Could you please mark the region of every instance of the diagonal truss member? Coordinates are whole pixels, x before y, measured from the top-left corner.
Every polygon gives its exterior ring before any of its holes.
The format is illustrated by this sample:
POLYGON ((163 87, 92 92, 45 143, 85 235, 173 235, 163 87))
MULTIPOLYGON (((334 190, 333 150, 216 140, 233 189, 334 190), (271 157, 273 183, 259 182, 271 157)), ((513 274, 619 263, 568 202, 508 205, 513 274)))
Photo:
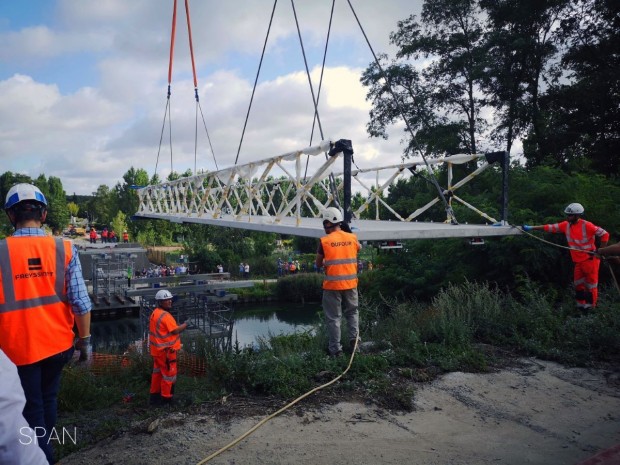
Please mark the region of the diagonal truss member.
MULTIPOLYGON (((320 218, 322 210, 335 203, 329 181, 330 174, 336 178, 339 192, 344 188, 343 173, 334 170, 334 164, 343 158, 343 153, 336 153, 326 159, 318 158, 335 146, 326 140, 317 145, 270 158, 138 189, 139 209, 135 217, 155 218, 182 223, 199 223, 313 237, 319 237, 323 234, 320 218), (311 157, 312 176, 303 176, 307 157, 311 157)), ((397 211, 385 201, 391 186, 400 179, 412 176, 417 166, 426 166, 425 162, 421 160, 401 164, 351 171, 351 183, 358 199, 361 195, 362 202, 353 211, 352 226, 356 226, 359 218, 371 218, 374 223, 386 223, 383 237, 387 239, 395 237, 389 233, 395 222, 412 223, 424 212, 441 200, 439 196, 405 215, 397 211), (380 218, 380 214, 388 214, 390 218, 380 218)), ((494 218, 460 198, 455 192, 490 166, 484 155, 451 155, 427 161, 432 165, 447 165, 449 199, 460 203, 478 214, 488 222, 499 223, 494 218), (453 166, 476 161, 476 169, 458 181, 453 180, 453 166)), ((461 237, 470 235, 461 225, 452 225, 453 231, 461 231, 454 235, 426 236, 415 233, 408 234, 399 226, 399 238, 434 237, 461 237)), ((471 235, 502 235, 516 233, 497 229, 492 233, 480 234, 477 229, 471 235)), ((363 240, 364 230, 357 233, 363 240)), ((382 235, 377 233, 374 238, 382 235)))

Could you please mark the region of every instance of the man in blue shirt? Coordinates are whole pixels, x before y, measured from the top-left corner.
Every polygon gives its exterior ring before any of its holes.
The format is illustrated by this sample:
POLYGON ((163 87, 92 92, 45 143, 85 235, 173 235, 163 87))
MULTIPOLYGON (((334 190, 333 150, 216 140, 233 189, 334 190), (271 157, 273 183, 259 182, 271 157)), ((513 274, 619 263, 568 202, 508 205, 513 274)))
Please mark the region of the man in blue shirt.
POLYGON ((0 308, 0 346, 17 368, 26 399, 23 415, 32 430, 37 432, 39 444, 49 463, 54 463, 50 436, 54 430, 56 419, 58 390, 63 367, 72 357, 75 349, 80 350, 80 361, 88 361, 92 350, 90 340, 91 303, 82 274, 77 248, 61 239, 46 238, 46 233, 41 227, 47 216, 47 201, 41 191, 34 185, 22 183, 12 187, 6 195, 5 211, 15 229, 13 236, 0 242, 0 268, 2 272, 0 308), (79 337, 74 345, 74 322, 77 327, 79 337))

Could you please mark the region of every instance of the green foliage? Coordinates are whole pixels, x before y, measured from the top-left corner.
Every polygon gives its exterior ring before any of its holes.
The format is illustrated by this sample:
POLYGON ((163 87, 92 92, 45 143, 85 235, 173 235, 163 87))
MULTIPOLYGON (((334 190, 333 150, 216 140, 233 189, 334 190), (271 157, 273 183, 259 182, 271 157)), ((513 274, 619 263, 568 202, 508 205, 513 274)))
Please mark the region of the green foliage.
MULTIPOLYGON (((572 280, 573 267, 568 251, 552 245, 566 246, 564 235, 535 232, 534 236, 548 242, 543 242, 527 235, 498 238, 486 238, 484 246, 470 246, 465 239, 403 241, 403 250, 381 251, 373 258, 374 269, 371 273, 365 272, 360 276, 360 289, 370 298, 395 297, 401 300, 414 298, 429 302, 447 283, 460 284, 466 280, 492 283, 500 288, 518 292, 521 284, 525 278, 538 282, 545 294, 558 296, 573 292, 568 288, 572 280)), ((611 244, 620 238, 620 209, 616 199, 620 197, 620 184, 617 180, 581 173, 568 174, 559 169, 546 166, 531 168, 513 165, 510 173, 509 222, 517 225, 555 223, 564 219, 563 209, 571 202, 581 202, 586 208, 585 218, 604 228, 612 234, 611 244)), ((488 169, 476 182, 459 190, 459 196, 493 214, 501 194, 500 172, 488 169)), ((415 195, 417 180, 412 180, 407 183, 401 183, 395 191, 390 193, 390 204, 404 206, 415 195)), ((456 217, 461 222, 480 220, 455 207, 456 217)), ((609 282, 610 276, 603 272, 600 279, 603 284, 609 282)), ((441 211, 437 211, 433 219, 440 220, 441 211)))
POLYGON ((311 254, 316 254, 318 244, 316 238, 305 237, 299 236, 292 236, 292 243, 294 251, 298 253, 311 254))
POLYGON ((77 217, 80 209, 78 204, 74 202, 69 202, 67 205, 70 215, 74 216, 72 217, 77 217))
POLYGON ((48 210, 46 223, 54 233, 59 234, 67 227, 70 219, 70 214, 67 206, 66 195, 63 189, 62 183, 60 179, 55 177, 50 177, 46 179, 45 175, 41 175, 35 180, 34 184, 42 191, 46 198, 48 203, 48 210))
POLYGON ((251 276, 274 276, 276 272, 274 262, 269 258, 275 248, 275 235, 270 233, 264 233, 233 228, 226 228, 203 225, 184 225, 184 246, 192 262, 198 262, 198 266, 204 271, 215 270, 217 264, 222 264, 225 270, 236 276, 238 272, 239 263, 250 263, 251 276))
POLYGON ((277 283, 273 282, 263 282, 257 281, 252 287, 236 288, 232 288, 228 290, 229 293, 236 294, 241 298, 252 300, 261 300, 267 298, 274 298, 277 293, 277 283))
POLYGON ((620 172, 619 144, 620 98, 618 71, 620 64, 620 55, 617 51, 617 44, 620 40, 620 30, 617 26, 618 8, 615 2, 591 0, 575 0, 566 3, 566 8, 554 24, 560 26, 555 32, 565 52, 557 66, 558 70, 571 78, 568 84, 565 79, 553 83, 541 98, 541 107, 546 110, 540 114, 540 123, 536 131, 531 131, 524 143, 524 149, 530 165, 551 164, 572 171, 590 169, 602 174, 617 176, 620 172))
MULTIPOLYGON (((490 343, 516 355, 534 356, 580 366, 589 366, 602 362, 617 362, 620 351, 620 295, 615 288, 602 287, 598 309, 587 315, 576 314, 571 301, 557 303, 554 295, 547 295, 534 283, 525 278, 519 285, 519 292, 513 295, 486 283, 465 282, 459 285, 451 284, 441 290, 431 302, 360 299, 361 338, 374 346, 355 356, 348 374, 330 388, 335 393, 354 393, 385 407, 410 410, 413 406, 414 387, 410 381, 426 382, 446 371, 487 371, 490 364, 498 365, 490 343)), ((345 370, 349 357, 329 358, 325 352, 327 341, 325 326, 322 321, 312 330, 305 333, 267 337, 260 340, 257 347, 245 348, 236 347, 222 354, 205 339, 184 339, 184 346, 206 364, 206 377, 196 378, 181 373, 175 392, 176 398, 195 403, 208 402, 230 395, 275 397, 289 401, 332 380, 345 370)), ((75 425, 88 437, 79 444, 83 446, 115 433, 144 415, 142 406, 147 405, 151 367, 150 357, 135 353, 130 356, 129 368, 111 370, 95 375, 81 368, 69 367, 64 370, 59 398, 60 426, 75 425), (122 398, 129 393, 133 394, 131 403, 125 404, 122 398)), ((59 459, 74 449, 63 446, 59 451, 59 459)))
MULTIPOLYGON (((18 183, 28 183, 33 184, 33 180, 28 176, 21 174, 8 171, 0 175, 0 199, 3 208, 4 206, 6 195, 12 186, 18 183)), ((11 234, 14 229, 5 213, 0 215, 0 237, 5 237, 11 234)))
POLYGON ((133 230, 137 231, 137 235, 133 236, 129 230, 130 237, 134 237, 141 244, 146 247, 151 246, 169 246, 178 244, 177 238, 183 238, 184 226, 182 225, 162 220, 140 220, 133 223, 133 230))
POLYGON ((119 239, 119 241, 122 240, 122 235, 123 231, 127 230, 126 215, 122 211, 118 211, 118 212, 111 222, 110 226, 111 226, 112 230, 116 232, 116 234, 119 239))
POLYGON ((428 0, 423 2, 421 17, 411 16, 399 22, 390 39, 397 50, 394 61, 382 55, 383 71, 373 62, 363 74, 362 81, 368 88, 368 100, 373 102, 368 129, 370 136, 388 138, 387 128, 405 118, 411 131, 406 149, 406 157, 416 154, 439 155, 460 152, 476 153, 483 146, 495 146, 509 151, 518 137, 524 140, 524 154, 530 166, 551 165, 570 171, 591 170, 606 175, 620 173, 620 159, 617 155, 620 138, 619 69, 617 10, 615 3, 595 0, 553 1, 524 0, 519 3, 493 0, 464 1, 428 0), (395 95, 400 105, 394 105, 395 95), (425 67, 417 65, 422 59, 425 67))
MULTIPOLYGON (((196 262, 199 269, 204 273, 215 272, 217 269, 218 264, 225 263, 219 253, 207 247, 204 247, 199 249, 193 249, 191 252, 191 261, 196 262)), ((225 271, 230 271, 230 267, 225 267, 225 271)), ((233 270, 237 270, 236 266, 233 270)))
POLYGON ((322 297, 322 288, 323 276, 317 273, 301 273, 282 277, 277 281, 277 293, 278 299, 282 301, 305 302, 320 302, 322 297))

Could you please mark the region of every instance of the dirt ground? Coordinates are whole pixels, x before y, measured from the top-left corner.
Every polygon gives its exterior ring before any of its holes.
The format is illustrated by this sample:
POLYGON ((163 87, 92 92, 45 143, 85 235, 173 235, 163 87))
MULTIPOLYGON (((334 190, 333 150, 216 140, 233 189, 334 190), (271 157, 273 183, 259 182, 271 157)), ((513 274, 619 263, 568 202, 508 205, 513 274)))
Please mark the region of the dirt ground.
MULTIPOLYGON (((426 465, 574 465, 620 442, 620 373, 602 370, 566 368, 554 363, 530 359, 521 359, 510 367, 490 374, 449 373, 430 383, 415 385, 414 411, 407 413, 386 411, 374 405, 353 402, 323 403, 310 401, 310 397, 266 423, 236 445, 206 463, 219 465, 274 464, 397 464, 426 465)), ((279 409, 279 405, 258 416, 219 416, 214 408, 199 414, 168 412, 136 425, 118 438, 106 440, 63 459, 61 465, 94 464, 197 464, 247 431, 268 415, 279 409)))

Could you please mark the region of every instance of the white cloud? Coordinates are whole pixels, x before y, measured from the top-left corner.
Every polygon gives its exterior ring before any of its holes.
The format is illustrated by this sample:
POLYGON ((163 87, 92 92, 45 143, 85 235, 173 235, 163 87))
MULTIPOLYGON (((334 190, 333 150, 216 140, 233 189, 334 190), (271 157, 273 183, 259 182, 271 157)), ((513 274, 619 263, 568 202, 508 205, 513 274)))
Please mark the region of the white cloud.
MULTIPOLYGON (((130 167, 145 168, 151 175, 157 162, 159 174, 165 176, 171 167, 167 127, 161 149, 159 143, 165 109, 172 2, 165 0, 59 0, 54 15, 43 23, 1 32, 0 69, 0 120, 0 161, 4 171, 20 172, 35 177, 42 173, 61 178, 68 193, 89 194, 102 184, 113 187, 130 167), (59 70, 53 66, 57 61, 67 68, 59 70)), ((193 40, 202 109, 219 168, 230 166, 235 160, 272 5, 262 0, 239 2, 191 2, 193 40)), ((278 4, 268 48, 239 158, 239 164, 272 156, 309 145, 313 118, 313 107, 290 4, 278 4)), ((402 151, 397 137, 388 141, 370 140, 365 132, 369 106, 358 77, 373 58, 347 4, 338 2, 330 41, 342 55, 329 52, 319 110, 325 137, 352 139, 358 163, 398 162, 402 151)), ((174 170, 194 169, 195 103, 183 2, 179 5, 171 103, 174 170)), ((388 34, 413 11, 409 1, 387 0, 383 2, 352 2, 377 54, 388 49, 388 34)), ((331 2, 297 2, 298 14, 316 94, 331 2)), ((215 169, 199 113, 198 168, 215 169)), ((320 138, 317 126, 313 141, 317 144, 320 138)))

